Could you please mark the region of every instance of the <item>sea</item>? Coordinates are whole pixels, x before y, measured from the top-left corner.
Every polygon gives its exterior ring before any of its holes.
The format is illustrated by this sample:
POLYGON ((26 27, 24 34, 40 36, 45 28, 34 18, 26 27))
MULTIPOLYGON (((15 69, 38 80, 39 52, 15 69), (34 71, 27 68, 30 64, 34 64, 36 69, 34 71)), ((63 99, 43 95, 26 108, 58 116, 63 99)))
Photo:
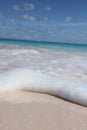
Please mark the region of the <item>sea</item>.
POLYGON ((25 90, 45 93, 50 94, 75 103, 82 105, 87 106, 87 44, 81 44, 53 42, 30 41, 21 40, 1 39, 0 40, 0 89, 1 91, 10 90, 21 90, 21 91, 25 90))

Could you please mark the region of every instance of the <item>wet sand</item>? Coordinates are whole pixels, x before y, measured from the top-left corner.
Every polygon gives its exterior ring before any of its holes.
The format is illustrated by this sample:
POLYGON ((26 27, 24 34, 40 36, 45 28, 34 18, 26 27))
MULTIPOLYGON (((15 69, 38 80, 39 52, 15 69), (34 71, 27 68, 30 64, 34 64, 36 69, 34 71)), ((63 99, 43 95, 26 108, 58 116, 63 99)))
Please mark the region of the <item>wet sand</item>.
POLYGON ((10 91, 6 92, 0 92, 0 130, 87 130, 87 108, 76 104, 71 103, 55 97, 49 95, 37 93, 27 92, 26 91, 22 92, 13 92, 10 91))

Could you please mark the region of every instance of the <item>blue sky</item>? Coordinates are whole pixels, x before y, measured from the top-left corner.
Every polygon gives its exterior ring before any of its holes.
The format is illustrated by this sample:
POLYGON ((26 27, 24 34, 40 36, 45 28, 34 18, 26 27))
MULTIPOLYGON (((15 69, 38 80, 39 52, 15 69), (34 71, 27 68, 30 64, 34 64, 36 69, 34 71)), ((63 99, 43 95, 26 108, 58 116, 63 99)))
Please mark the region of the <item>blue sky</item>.
POLYGON ((0 38, 22 39, 29 40, 49 41, 61 42, 78 43, 83 43, 87 44, 87 0, 42 0, 0 0, 0 38))

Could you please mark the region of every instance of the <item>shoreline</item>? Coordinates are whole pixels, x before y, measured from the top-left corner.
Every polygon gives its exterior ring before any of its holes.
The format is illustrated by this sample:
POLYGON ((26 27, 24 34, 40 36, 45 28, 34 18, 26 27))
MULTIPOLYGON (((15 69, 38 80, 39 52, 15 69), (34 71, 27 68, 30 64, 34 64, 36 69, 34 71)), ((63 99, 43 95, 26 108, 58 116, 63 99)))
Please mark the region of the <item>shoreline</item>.
POLYGON ((52 129, 59 130, 77 130, 75 129, 82 130, 87 130, 87 108, 73 103, 68 102, 58 98, 45 94, 31 92, 21 91, 14 91, 16 92, 10 91, 0 92, 0 129, 2 130, 6 130, 10 129, 15 130, 25 130, 23 129, 30 130, 28 129, 35 130, 54 130, 52 129))

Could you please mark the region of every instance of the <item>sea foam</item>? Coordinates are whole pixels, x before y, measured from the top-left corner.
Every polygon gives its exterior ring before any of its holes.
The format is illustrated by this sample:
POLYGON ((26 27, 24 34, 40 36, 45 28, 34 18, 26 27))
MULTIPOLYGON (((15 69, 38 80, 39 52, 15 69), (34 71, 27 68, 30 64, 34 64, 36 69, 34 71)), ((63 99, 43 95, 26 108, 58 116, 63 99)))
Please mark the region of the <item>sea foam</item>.
POLYGON ((19 90, 24 91, 22 90, 31 91, 45 93, 50 94, 56 96, 57 96, 64 99, 81 105, 87 106, 87 86, 84 82, 72 80, 67 79, 69 78, 63 79, 65 78, 51 76, 40 72, 31 70, 25 68, 22 68, 18 69, 11 70, 4 72, 0 73, 0 91, 11 90, 19 90))

